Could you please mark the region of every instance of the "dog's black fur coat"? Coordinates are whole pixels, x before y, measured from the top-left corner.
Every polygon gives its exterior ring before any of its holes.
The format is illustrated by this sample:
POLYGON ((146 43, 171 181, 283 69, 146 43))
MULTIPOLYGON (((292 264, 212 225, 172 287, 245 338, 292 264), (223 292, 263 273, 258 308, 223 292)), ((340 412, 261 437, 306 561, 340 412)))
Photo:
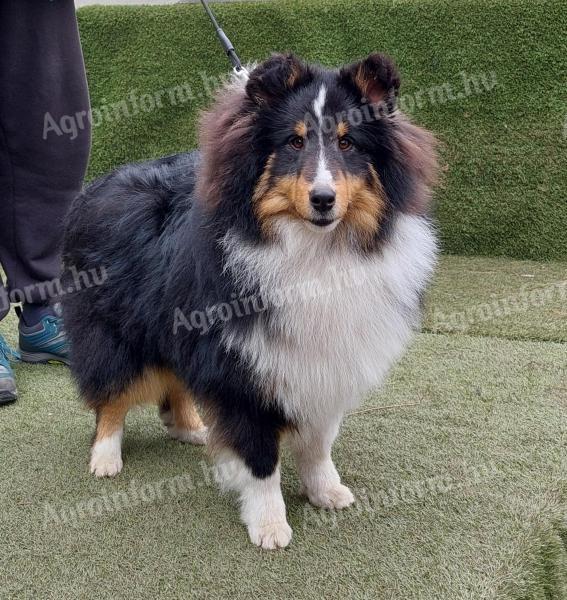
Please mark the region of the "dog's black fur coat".
MULTIPOLYGON (((278 409, 265 407, 251 373, 234 352, 226 352, 220 342, 219 328, 215 323, 205 335, 195 328, 180 327, 174 336, 173 308, 178 307, 186 316, 224 301, 230 302, 239 291, 230 277, 223 272, 217 234, 221 226, 193 200, 196 168, 200 159, 199 151, 124 167, 90 185, 74 204, 69 214, 63 261, 81 271, 104 266, 107 276, 105 284, 81 290, 64 297, 64 313, 72 349, 72 367, 82 395, 94 407, 121 392, 148 367, 170 367, 201 400, 213 399, 217 425, 226 435, 257 477, 269 475, 277 461, 279 431, 288 424, 278 409)), ((265 313, 234 319, 233 327, 250 326, 250 319, 267 317, 265 313)))

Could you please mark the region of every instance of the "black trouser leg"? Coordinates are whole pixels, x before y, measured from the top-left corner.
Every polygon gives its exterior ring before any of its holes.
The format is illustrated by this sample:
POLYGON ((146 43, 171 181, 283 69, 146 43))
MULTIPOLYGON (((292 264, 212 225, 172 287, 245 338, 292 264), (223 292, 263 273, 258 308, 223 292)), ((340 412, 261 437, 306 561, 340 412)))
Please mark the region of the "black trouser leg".
MULTIPOLYGON (((73 0, 0 0, 0 262, 7 276, 7 285, 14 300, 24 298, 29 302, 42 302, 46 291, 38 289, 37 284, 58 277, 60 270, 60 248, 63 232, 63 220, 70 203, 80 190, 87 165, 90 143, 90 130, 88 118, 89 98, 73 0)), ((5 294, 0 291, 0 319, 6 314, 5 294)))

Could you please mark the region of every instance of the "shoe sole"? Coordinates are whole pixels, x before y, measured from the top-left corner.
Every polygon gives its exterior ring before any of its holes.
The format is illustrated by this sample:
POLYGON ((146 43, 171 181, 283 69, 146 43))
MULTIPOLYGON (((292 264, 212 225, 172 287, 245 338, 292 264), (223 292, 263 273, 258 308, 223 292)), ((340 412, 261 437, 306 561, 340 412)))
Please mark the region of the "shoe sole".
POLYGON ((62 364, 68 366, 70 363, 68 359, 63 358, 59 356, 48 353, 30 353, 20 350, 20 355, 23 362, 35 364, 62 364))
POLYGON ((12 403, 16 401, 17 399, 17 394, 13 392, 7 391, 0 391, 0 405, 7 405, 12 403))

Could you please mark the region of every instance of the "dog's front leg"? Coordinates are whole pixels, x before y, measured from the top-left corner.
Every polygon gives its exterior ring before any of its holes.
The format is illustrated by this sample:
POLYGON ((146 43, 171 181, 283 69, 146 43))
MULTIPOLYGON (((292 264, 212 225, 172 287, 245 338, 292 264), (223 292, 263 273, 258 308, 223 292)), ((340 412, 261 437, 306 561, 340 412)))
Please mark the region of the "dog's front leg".
POLYGON ((250 539, 254 544, 266 549, 274 549, 286 547, 290 542, 292 535, 292 531, 286 520, 286 509, 280 486, 280 466, 276 465, 272 474, 263 478, 255 477, 249 468, 242 459, 229 452, 223 452, 217 461, 217 478, 223 489, 234 491, 239 494, 241 518, 247 528, 250 539))
POLYGON ((296 461, 302 485, 302 492, 306 494, 313 505, 329 509, 342 509, 354 503, 354 496, 348 487, 343 485, 331 457, 331 449, 338 432, 342 416, 315 424, 305 424, 297 428, 291 438, 291 445, 296 461))
POLYGON ((280 486, 279 446, 280 426, 273 426, 268 417, 262 410, 253 414, 224 415, 212 429, 211 445, 213 449, 217 449, 216 476, 221 488, 236 492, 239 496, 242 520, 247 527, 250 538, 253 543, 265 549, 285 548, 291 540, 292 531, 286 520, 286 509, 280 486))

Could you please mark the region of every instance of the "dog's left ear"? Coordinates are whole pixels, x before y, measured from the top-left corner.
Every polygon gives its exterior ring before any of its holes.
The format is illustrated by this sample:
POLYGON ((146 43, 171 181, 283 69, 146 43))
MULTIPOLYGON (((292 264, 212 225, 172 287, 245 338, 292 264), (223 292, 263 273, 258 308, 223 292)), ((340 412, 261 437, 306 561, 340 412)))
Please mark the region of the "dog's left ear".
POLYGON ((348 87, 354 87, 366 101, 373 104, 384 103, 390 111, 394 110, 400 85, 400 77, 393 60, 381 53, 373 53, 363 60, 341 69, 339 75, 339 82, 348 87))
POLYGON ((308 80, 310 76, 310 69, 294 55, 290 54, 275 54, 255 68, 250 75, 246 88, 247 95, 258 105, 268 105, 308 80))

